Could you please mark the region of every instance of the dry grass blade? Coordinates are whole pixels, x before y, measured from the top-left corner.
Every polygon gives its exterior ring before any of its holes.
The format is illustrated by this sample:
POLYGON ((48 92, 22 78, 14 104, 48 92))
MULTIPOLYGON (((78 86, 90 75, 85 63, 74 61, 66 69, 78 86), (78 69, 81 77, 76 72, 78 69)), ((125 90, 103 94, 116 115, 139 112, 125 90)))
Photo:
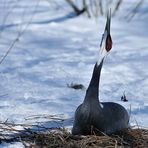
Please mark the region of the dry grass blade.
MULTIPOLYGON (((148 145, 148 130, 146 129, 142 129, 138 128, 134 129, 128 129, 114 135, 109 136, 102 133, 101 136, 97 136, 92 130, 92 135, 84 136, 73 135, 70 133, 64 128, 51 128, 43 127, 43 124, 42 126, 37 123, 32 125, 30 123, 29 125, 25 124, 16 124, 5 121, 4 123, 0 122, 0 142, 4 141, 5 142, 18 142, 16 141, 22 142, 25 146, 26 147, 32 147, 36 148, 40 147, 53 148, 97 148, 106 147, 104 148, 132 147, 147 147, 148 145), (41 130, 34 130, 34 127, 38 127, 35 129, 43 129, 41 130)), ((57 118, 59 118, 63 115, 53 115, 49 116, 45 115, 39 116, 41 115, 33 115, 35 116, 30 116, 29 119, 31 119, 43 117, 50 119, 57 118)))
MULTIPOLYGON (((32 147, 36 148, 40 147, 53 148, 85 148, 93 148, 104 147, 109 148, 128 147, 147 147, 148 145, 148 130, 146 129, 129 129, 125 131, 119 133, 115 135, 107 136, 109 135, 97 136, 98 135, 79 136, 71 135, 67 130, 63 128, 55 129, 48 129, 43 132, 44 131, 37 131, 35 132, 28 128, 24 128, 24 130, 16 130, 13 126, 9 124, 8 129, 7 128, 3 129, 4 131, 9 133, 10 129, 12 132, 14 129, 14 134, 11 133, 11 135, 7 134, 2 134, 0 135, 1 141, 9 142, 20 141, 24 143, 26 147, 32 147)), ((1 124, 0 129, 1 131, 2 129, 2 125, 1 124)), ((5 127, 7 127, 8 123, 6 123, 5 127)))
POLYGON ((42 114, 40 115, 34 115, 26 117, 25 120, 32 120, 41 119, 45 119, 57 121, 63 121, 64 119, 63 114, 53 115, 42 114))

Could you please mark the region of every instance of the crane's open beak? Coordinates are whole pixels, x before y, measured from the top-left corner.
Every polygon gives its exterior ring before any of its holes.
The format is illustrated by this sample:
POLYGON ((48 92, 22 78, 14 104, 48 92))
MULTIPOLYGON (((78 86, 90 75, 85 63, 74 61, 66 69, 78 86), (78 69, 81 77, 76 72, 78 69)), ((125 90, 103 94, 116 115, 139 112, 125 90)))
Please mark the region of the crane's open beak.
POLYGON ((108 53, 111 49, 112 47, 112 39, 110 33, 111 19, 111 11, 108 11, 106 24, 104 32, 102 38, 100 46, 99 55, 97 63, 99 66, 100 63, 108 53))
POLYGON ((106 26, 105 29, 105 33, 103 34, 107 34, 106 35, 105 48, 108 53, 111 49, 112 47, 112 40, 110 32, 111 16, 111 11, 108 11, 107 18, 106 26))
POLYGON ((111 50, 112 46, 112 40, 110 32, 111 20, 111 11, 108 11, 106 24, 104 32, 102 38, 100 46, 101 51, 105 50, 103 51, 105 52, 109 52, 111 50))
POLYGON ((111 18, 111 11, 108 11, 106 24, 105 31, 106 33, 107 31, 107 35, 110 35, 110 30, 111 18))

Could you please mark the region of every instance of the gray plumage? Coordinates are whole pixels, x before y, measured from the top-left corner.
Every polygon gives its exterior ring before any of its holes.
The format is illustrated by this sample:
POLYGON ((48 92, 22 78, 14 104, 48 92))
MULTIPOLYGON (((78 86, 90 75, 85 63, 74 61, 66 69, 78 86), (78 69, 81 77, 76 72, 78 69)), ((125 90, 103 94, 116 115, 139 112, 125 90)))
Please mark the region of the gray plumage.
POLYGON ((110 134, 115 133, 124 129, 128 128, 129 116, 125 108, 119 104, 111 102, 108 102, 100 103, 98 98, 99 92, 98 88, 99 84, 101 68, 103 63, 103 60, 100 65, 97 68, 97 64, 95 65, 92 78, 89 86, 87 90, 85 98, 82 104, 78 106, 77 110, 76 108, 75 116, 74 125, 73 124, 72 134, 77 135, 87 135, 92 133, 92 130, 97 133, 98 133, 102 132, 106 134, 110 134))
POLYGON ((108 102, 100 103, 99 98, 99 84, 101 71, 104 59, 104 57, 102 57, 104 53, 102 51, 109 52, 112 46, 112 42, 110 34, 110 21, 109 14, 107 20, 107 21, 105 29, 106 37, 102 36, 104 37, 102 42, 101 43, 101 57, 101 61, 99 58, 99 64, 98 62, 95 64, 91 80, 87 90, 86 93, 83 103, 76 109, 74 122, 72 130, 72 134, 77 135, 87 135, 93 133, 91 132, 95 132, 96 134, 101 132, 107 134, 112 134, 125 129, 128 128, 129 121, 129 117, 128 113, 124 107, 119 104, 111 102, 108 102))

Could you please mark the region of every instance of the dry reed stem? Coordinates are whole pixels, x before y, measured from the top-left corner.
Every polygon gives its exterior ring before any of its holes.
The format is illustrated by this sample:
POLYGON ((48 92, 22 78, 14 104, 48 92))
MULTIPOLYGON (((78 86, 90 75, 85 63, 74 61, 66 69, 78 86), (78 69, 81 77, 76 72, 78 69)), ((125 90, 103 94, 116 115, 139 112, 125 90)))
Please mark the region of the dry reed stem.
POLYGON ((25 123, 25 128, 22 124, 22 128, 24 128, 24 130, 22 129, 20 130, 16 128, 18 125, 21 126, 21 124, 17 124, 5 122, 4 123, 0 123, 0 131, 2 131, 0 135, 0 143, 1 141, 10 142, 14 142, 18 141, 22 142, 25 146, 25 147, 32 148, 37 148, 41 147, 50 148, 100 148, 104 147, 108 148, 112 148, 137 147, 135 148, 142 147, 148 147, 148 130, 146 129, 139 129, 141 128, 133 129, 128 129, 117 134, 109 136, 104 134, 103 133, 101 137, 96 135, 92 132, 93 135, 83 136, 74 135, 70 134, 67 130, 63 128, 49 129, 42 131, 33 131, 30 127, 30 125, 27 126, 25 123))

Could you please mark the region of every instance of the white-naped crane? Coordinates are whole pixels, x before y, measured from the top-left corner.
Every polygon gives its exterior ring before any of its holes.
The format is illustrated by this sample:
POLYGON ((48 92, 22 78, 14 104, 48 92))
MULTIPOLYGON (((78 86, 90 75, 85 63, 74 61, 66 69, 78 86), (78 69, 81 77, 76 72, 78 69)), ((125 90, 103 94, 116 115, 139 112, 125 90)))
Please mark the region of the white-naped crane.
POLYGON ((104 59, 112 47, 112 40, 110 32, 111 14, 111 12, 108 12, 107 16, 107 20, 104 33, 102 37, 101 43, 100 45, 99 56, 94 68, 91 80, 86 92, 86 94, 83 103, 76 109, 73 127, 72 130, 72 134, 75 135, 88 135, 92 133, 93 132, 97 133, 112 134, 123 130, 129 127, 129 116, 127 111, 124 107, 119 104, 112 102, 100 102, 99 97, 99 86, 101 70, 103 65, 104 59))

